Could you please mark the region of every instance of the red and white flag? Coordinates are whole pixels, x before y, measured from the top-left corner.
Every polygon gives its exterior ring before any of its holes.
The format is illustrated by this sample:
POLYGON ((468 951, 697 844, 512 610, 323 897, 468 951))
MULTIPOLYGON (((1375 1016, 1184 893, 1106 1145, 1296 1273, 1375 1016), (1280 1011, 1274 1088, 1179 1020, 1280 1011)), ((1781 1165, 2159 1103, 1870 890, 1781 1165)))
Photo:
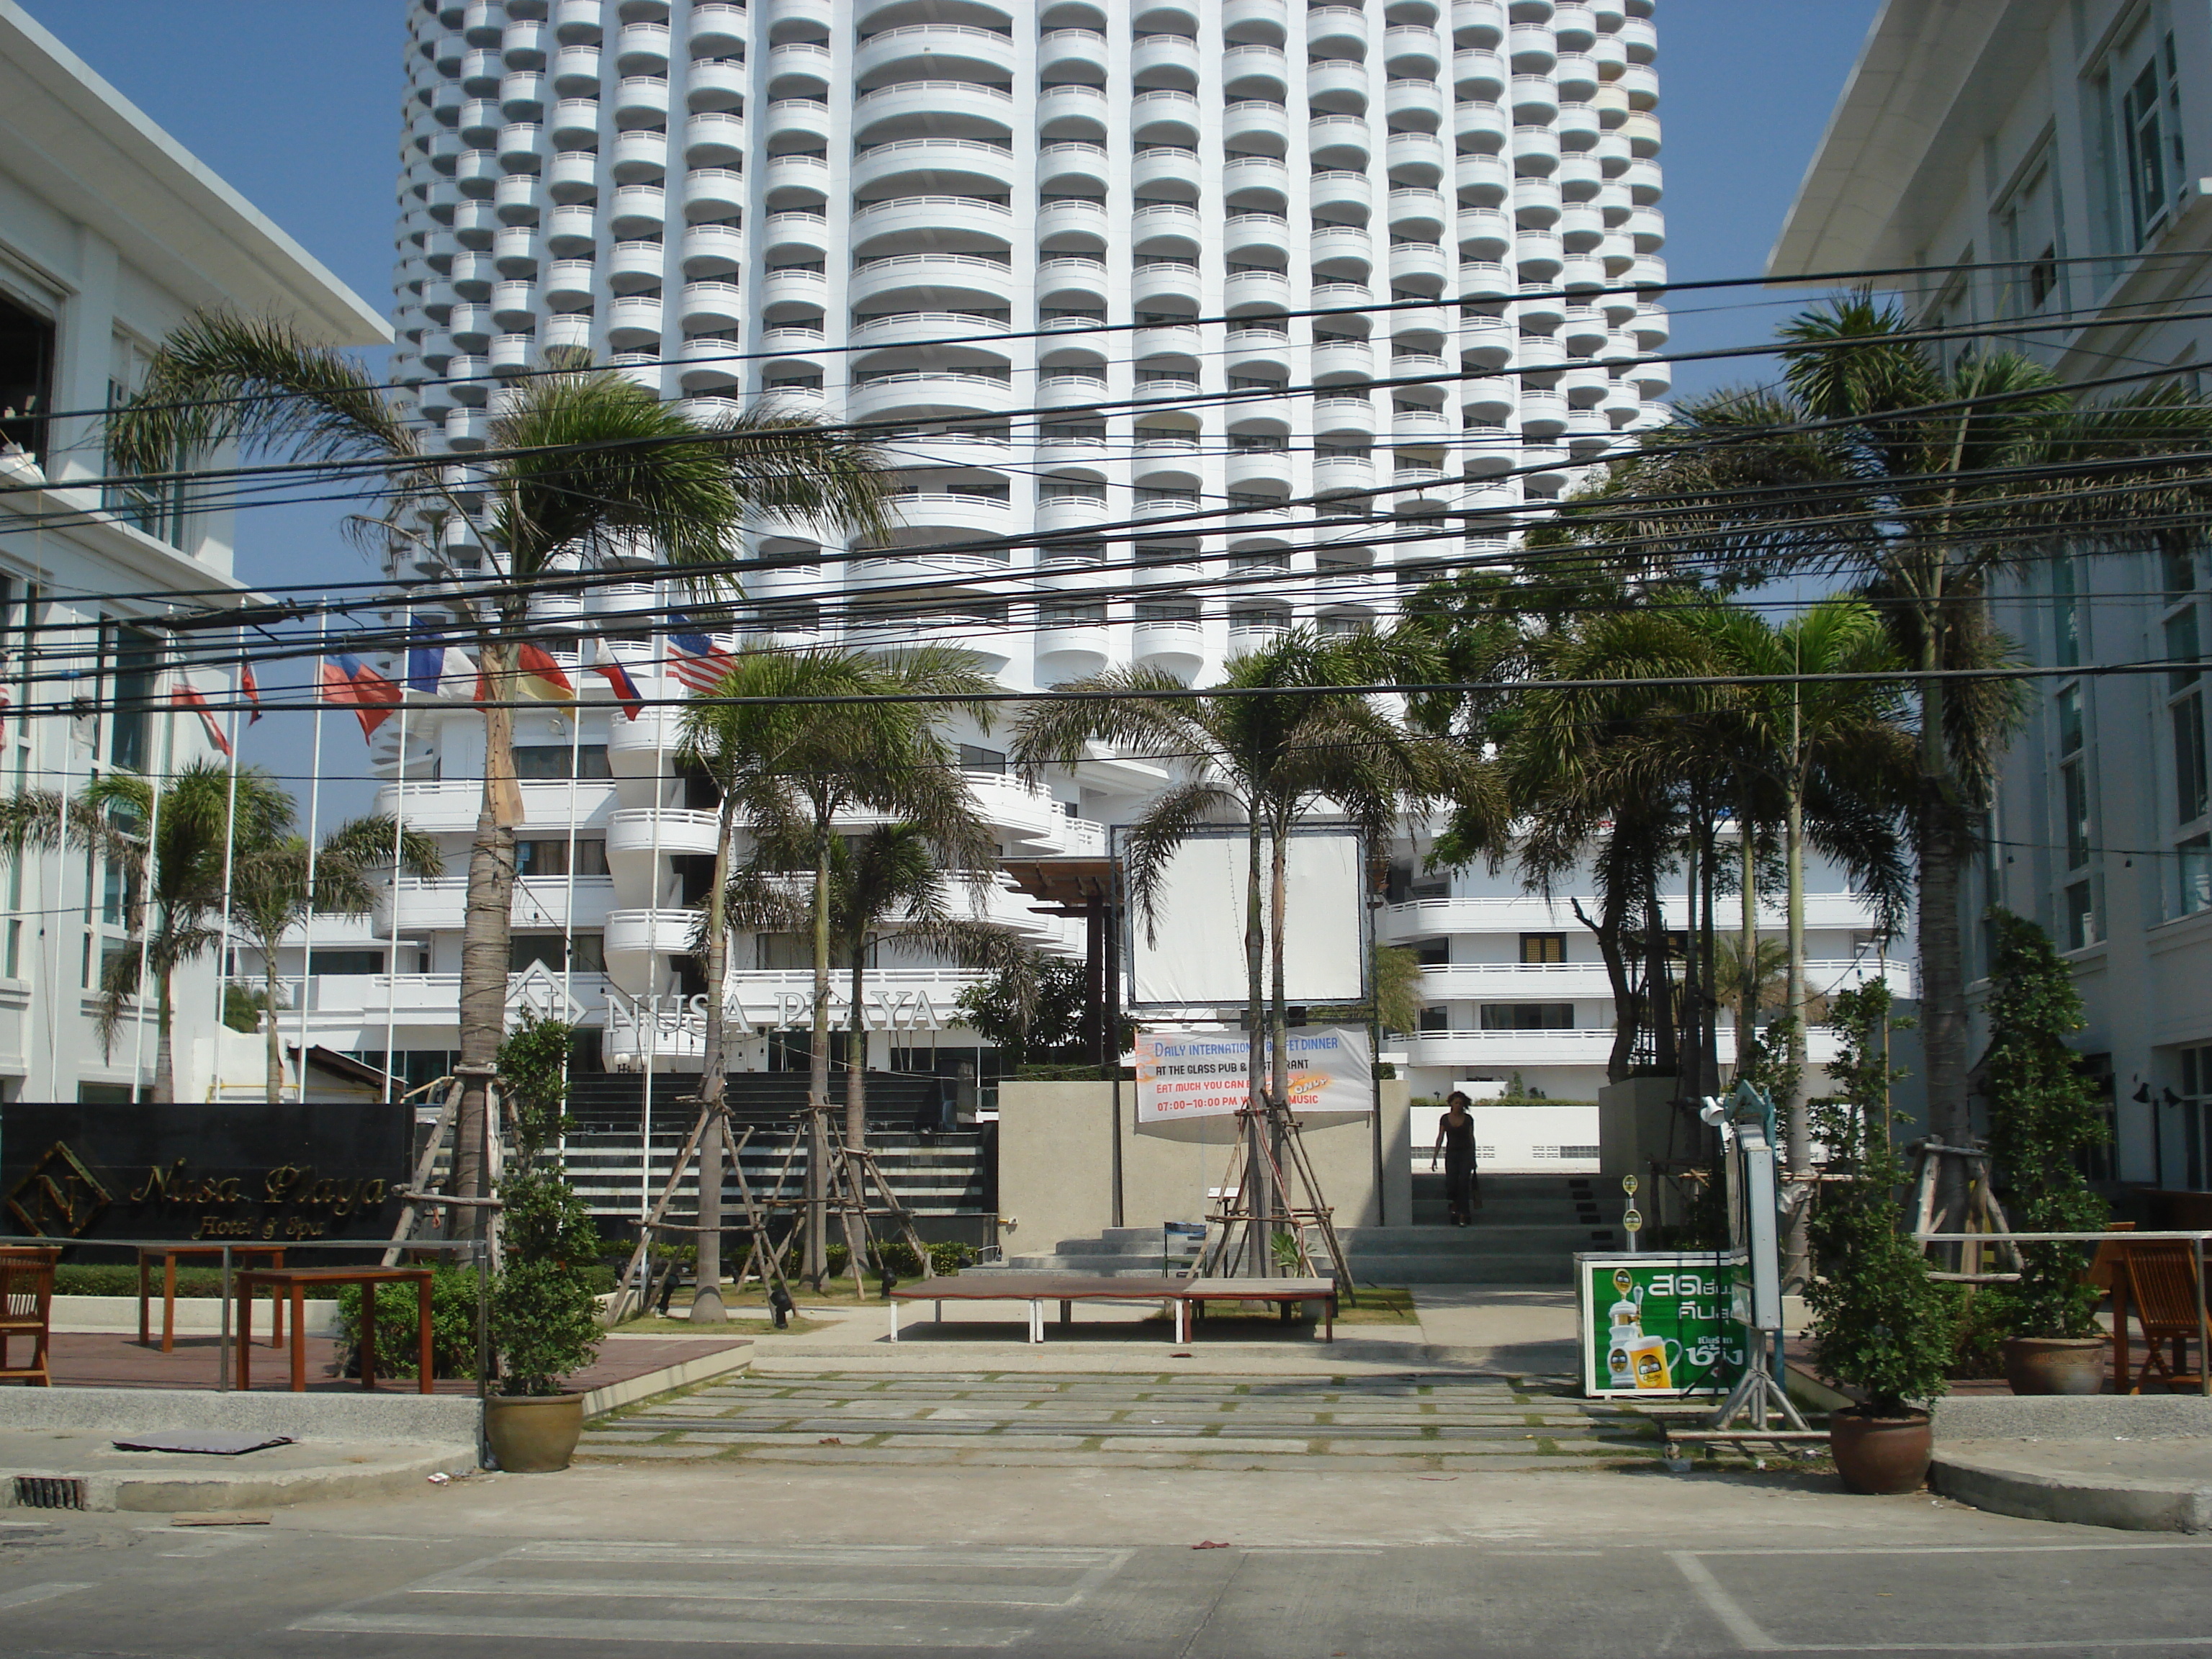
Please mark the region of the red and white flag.
POLYGON ((170 701, 172 708, 187 708, 196 712, 202 720, 210 739, 226 758, 233 757, 233 747, 204 695, 188 682, 180 681, 172 688, 170 701))

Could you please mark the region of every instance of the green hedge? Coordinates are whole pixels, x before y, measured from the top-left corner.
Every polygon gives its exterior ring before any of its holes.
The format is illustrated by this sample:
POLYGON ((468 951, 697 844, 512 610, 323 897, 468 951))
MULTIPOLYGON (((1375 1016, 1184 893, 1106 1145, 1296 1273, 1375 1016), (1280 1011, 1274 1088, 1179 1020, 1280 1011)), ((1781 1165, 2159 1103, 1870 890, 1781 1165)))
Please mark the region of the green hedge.
MULTIPOLYGON (((911 1279, 924 1276, 913 1249, 903 1241, 877 1241, 870 1253, 871 1271, 888 1270, 896 1279, 911 1279)), ((944 1241, 926 1246, 930 1259, 929 1273, 946 1277, 956 1273, 975 1257, 972 1247, 959 1242, 944 1241)), ((834 1243, 826 1247, 827 1268, 831 1276, 843 1275, 849 1263, 849 1249, 843 1243, 834 1243)))
MULTIPOLYGON (((477 1360, 478 1274, 472 1267, 434 1268, 432 1303, 433 1377, 475 1377, 477 1360)), ((414 1378, 418 1375, 419 1334, 417 1299, 410 1286, 387 1285, 381 1287, 376 1301, 377 1374, 380 1376, 414 1378)), ((349 1285, 337 1290, 341 1375, 356 1375, 362 1289, 349 1285)))
MULTIPOLYGON (((129 1264, 59 1265, 56 1270, 55 1293, 58 1295, 137 1297, 138 1288, 138 1268, 129 1264)), ((218 1267, 179 1267, 175 1295, 178 1298, 213 1299, 221 1296, 222 1274, 218 1267)), ((163 1274, 158 1265, 149 1271, 148 1285, 150 1294, 158 1299, 162 1289, 163 1274)), ((311 1296, 309 1299, 328 1299, 327 1296, 311 1296)))

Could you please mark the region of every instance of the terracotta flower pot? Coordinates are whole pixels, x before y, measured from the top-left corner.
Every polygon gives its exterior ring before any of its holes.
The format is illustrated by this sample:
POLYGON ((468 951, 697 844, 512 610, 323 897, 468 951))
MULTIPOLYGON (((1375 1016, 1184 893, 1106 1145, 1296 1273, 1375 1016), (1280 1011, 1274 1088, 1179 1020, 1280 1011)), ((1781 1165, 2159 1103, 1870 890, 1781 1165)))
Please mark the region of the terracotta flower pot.
POLYGON ((562 1471, 569 1466, 583 1426, 583 1396, 580 1394, 568 1393, 556 1395, 493 1395, 485 1403, 485 1434, 498 1468, 508 1473, 540 1473, 562 1471))
POLYGON ((2015 1395, 2075 1395, 2100 1394, 2103 1389, 2107 1340, 2100 1337, 2063 1339, 2017 1337, 2005 1339, 2001 1344, 2005 1375, 2015 1395))
POLYGON ((1899 1417, 1873 1416, 1862 1407, 1832 1413, 1829 1431, 1832 1452, 1846 1489, 1870 1496, 1915 1492, 1923 1484, 1932 1456, 1932 1423, 1928 1413, 1915 1413, 1899 1417))

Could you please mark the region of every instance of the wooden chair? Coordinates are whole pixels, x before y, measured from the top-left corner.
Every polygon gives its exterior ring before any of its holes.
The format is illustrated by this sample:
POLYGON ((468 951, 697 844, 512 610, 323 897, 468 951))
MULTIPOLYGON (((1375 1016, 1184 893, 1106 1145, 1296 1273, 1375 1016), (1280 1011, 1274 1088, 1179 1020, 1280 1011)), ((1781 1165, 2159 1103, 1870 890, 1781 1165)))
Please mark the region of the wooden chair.
POLYGON ((0 1382, 15 1382, 51 1387, 48 1358, 52 1299, 58 1250, 18 1249, 0 1252, 0 1382), (31 1362, 27 1367, 10 1364, 10 1342, 27 1338, 32 1344, 31 1362))
MULTIPOLYGON (((2115 1382, 2120 1393, 2139 1393, 2142 1384, 2154 1370, 2171 1389, 2200 1387, 2200 1375, 2185 1370, 2187 1343, 2201 1337, 2197 1297, 2197 1246, 2182 1241, 2153 1241, 2123 1244, 2114 1282, 2116 1348, 2119 1360, 2115 1382), (2142 1369, 2130 1378, 2126 1325, 2132 1313, 2144 1340, 2145 1358, 2142 1369), (2172 1343, 2172 1359, 2169 1364, 2163 1345, 2172 1343)), ((2204 1363, 2200 1341, 2199 1364, 2204 1363)))

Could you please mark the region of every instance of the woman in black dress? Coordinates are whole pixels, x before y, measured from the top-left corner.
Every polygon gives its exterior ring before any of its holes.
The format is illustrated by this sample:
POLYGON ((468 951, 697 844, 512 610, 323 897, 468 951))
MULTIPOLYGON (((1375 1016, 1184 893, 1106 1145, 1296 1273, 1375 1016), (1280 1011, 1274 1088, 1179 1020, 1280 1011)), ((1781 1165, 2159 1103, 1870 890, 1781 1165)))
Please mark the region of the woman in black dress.
POLYGON ((1443 1155, 1445 1169, 1447 1200, 1452 1225, 1467 1225, 1474 1210, 1480 1207, 1471 1102, 1462 1091, 1450 1093, 1431 1159, 1433 1171, 1438 1152, 1443 1155))

